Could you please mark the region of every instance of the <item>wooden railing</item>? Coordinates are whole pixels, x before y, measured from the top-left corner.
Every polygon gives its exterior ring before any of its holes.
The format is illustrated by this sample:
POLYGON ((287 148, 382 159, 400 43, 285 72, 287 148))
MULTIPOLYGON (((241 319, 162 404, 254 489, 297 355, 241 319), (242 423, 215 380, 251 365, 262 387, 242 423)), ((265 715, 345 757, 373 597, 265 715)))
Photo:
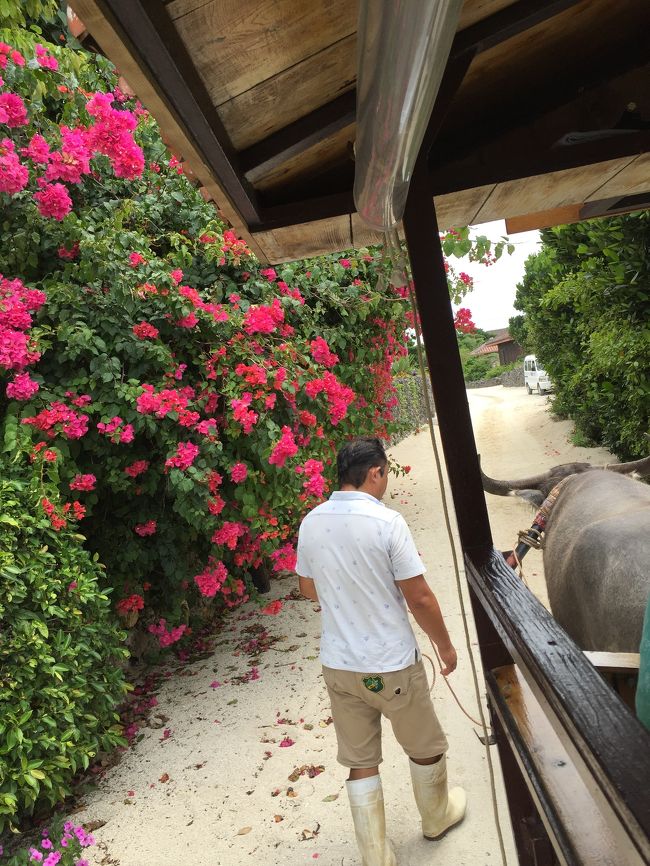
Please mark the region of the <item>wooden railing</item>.
POLYGON ((498 665, 486 672, 490 711, 501 757, 520 863, 543 864, 640 864, 650 862, 650 736, 589 660, 506 564, 501 554, 496 551, 480 569, 466 558, 466 572, 474 599, 488 616, 511 659, 511 664, 498 665), (541 818, 553 848, 552 855, 535 832, 535 814, 541 818))

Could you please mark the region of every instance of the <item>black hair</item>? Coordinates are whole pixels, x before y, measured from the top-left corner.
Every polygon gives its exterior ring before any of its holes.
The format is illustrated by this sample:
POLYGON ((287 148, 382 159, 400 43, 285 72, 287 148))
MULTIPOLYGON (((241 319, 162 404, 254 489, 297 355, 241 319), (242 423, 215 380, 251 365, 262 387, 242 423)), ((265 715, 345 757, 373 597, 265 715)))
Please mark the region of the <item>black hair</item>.
POLYGON ((340 449, 337 456, 337 468, 339 485, 349 484, 359 489, 364 483, 370 468, 378 466, 385 470, 388 461, 382 441, 377 437, 360 437, 346 443, 340 449))

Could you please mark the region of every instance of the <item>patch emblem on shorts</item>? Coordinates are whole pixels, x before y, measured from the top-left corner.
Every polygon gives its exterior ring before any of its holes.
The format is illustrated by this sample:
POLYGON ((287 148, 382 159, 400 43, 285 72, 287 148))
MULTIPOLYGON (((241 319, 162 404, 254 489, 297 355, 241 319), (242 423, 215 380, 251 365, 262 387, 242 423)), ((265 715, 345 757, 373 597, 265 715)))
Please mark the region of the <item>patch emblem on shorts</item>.
POLYGON ((372 692, 376 693, 381 692, 384 688, 384 682, 382 676, 370 676, 362 679, 362 682, 366 689, 372 692))

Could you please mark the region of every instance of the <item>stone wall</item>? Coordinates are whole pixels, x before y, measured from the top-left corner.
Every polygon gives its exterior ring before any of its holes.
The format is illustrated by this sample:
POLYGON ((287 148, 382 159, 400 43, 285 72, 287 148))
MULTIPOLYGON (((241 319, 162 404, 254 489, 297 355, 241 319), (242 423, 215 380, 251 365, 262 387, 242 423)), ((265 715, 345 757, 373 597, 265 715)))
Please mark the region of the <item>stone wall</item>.
MULTIPOLYGON (((421 377, 419 371, 414 371, 410 373, 401 374, 395 377, 394 381, 399 402, 393 409, 393 414, 395 418, 405 430, 403 435, 394 437, 390 444, 396 444, 411 433, 428 423, 421 377)), ((430 383, 427 376, 430 403, 433 410, 433 397, 430 383)))
POLYGON ((523 364, 496 377, 479 380, 472 382, 466 383, 466 388, 476 388, 489 387, 497 385, 502 385, 505 387, 523 387, 525 383, 524 378, 523 364))

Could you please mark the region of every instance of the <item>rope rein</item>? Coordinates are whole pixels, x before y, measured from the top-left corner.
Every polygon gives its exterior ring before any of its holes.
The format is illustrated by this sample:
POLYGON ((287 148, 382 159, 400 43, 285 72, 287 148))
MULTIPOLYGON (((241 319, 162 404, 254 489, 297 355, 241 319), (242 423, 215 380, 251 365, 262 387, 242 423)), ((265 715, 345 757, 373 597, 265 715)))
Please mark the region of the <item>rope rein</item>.
MULTIPOLYGON (((482 730, 490 782, 491 796, 495 824, 503 866, 507 866, 507 859, 499 815, 499 809, 496 790, 495 774, 489 742, 490 736, 482 703, 477 670, 472 649, 465 605, 463 596, 460 569, 451 522, 440 456, 433 426, 433 416, 424 364, 422 348, 423 344, 417 308, 411 281, 409 287, 409 297, 416 335, 416 348, 420 372, 424 400, 439 485, 444 517, 456 579, 456 586, 463 625, 467 650, 472 674, 476 700, 480 718, 480 723, 473 719, 464 708, 447 679, 444 679, 460 709, 475 724, 479 724, 482 730)), ((436 680, 436 673, 434 663, 430 658, 433 670, 432 690, 436 680)), ((430 639, 435 654, 440 662, 436 648, 430 639)))

